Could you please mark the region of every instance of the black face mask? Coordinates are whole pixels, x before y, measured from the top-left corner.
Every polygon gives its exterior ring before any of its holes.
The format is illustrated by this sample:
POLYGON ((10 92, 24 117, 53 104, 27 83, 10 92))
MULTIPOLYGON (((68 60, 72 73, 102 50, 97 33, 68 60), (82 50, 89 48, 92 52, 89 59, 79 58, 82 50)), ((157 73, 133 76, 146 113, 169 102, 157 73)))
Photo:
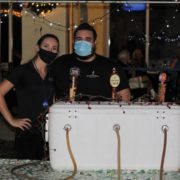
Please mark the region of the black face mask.
POLYGON ((53 63, 52 62, 56 57, 58 53, 54 53, 40 48, 39 52, 38 53, 40 58, 47 64, 53 63))

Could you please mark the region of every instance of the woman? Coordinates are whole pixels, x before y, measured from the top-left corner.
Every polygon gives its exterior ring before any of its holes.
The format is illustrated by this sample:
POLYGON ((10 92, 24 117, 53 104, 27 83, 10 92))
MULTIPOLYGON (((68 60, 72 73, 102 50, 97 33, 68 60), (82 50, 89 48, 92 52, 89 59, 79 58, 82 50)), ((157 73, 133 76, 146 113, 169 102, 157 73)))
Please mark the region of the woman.
POLYGON ((146 75, 146 70, 147 66, 145 61, 143 53, 141 49, 138 48, 134 50, 132 54, 132 64, 135 69, 135 71, 136 71, 134 76, 142 75, 146 75))
POLYGON ((31 60, 27 63, 19 66, 9 75, 9 77, 0 84, 0 111, 8 123, 12 126, 16 128, 15 140, 15 144, 16 158, 21 159, 42 159, 44 150, 44 138, 39 125, 42 122, 39 122, 38 118, 42 113, 48 109, 49 105, 51 105, 53 101, 53 87, 49 75, 47 65, 51 63, 56 57, 58 53, 59 49, 59 40, 55 35, 51 34, 45 34, 38 40, 37 45, 37 55, 31 60), (17 100, 18 104, 18 117, 14 117, 8 108, 7 104, 5 100, 5 95, 14 87, 16 91, 17 100))
POLYGON ((120 65, 123 69, 128 79, 132 77, 133 76, 132 73, 133 73, 132 68, 130 53, 127 49, 124 49, 120 51, 119 52, 117 56, 117 58, 118 62, 117 60, 118 65, 120 65))

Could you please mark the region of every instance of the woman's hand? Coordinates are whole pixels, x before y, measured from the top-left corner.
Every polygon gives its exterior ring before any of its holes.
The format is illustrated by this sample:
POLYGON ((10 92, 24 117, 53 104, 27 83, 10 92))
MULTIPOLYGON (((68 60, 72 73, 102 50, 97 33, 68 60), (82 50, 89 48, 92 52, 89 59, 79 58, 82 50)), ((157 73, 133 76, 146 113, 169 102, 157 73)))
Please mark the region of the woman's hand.
POLYGON ((17 118, 12 118, 14 119, 9 122, 11 126, 18 128, 19 128, 24 131, 27 129, 27 130, 31 128, 31 123, 32 121, 30 119, 26 118, 21 118, 23 119, 17 118))
POLYGON ((5 100, 5 96, 14 86, 10 81, 6 80, 4 80, 4 81, 0 83, 0 111, 4 118, 10 125, 14 127, 19 128, 24 131, 25 129, 29 129, 31 126, 31 120, 27 118, 14 118, 10 111, 9 110, 9 109, 5 100))

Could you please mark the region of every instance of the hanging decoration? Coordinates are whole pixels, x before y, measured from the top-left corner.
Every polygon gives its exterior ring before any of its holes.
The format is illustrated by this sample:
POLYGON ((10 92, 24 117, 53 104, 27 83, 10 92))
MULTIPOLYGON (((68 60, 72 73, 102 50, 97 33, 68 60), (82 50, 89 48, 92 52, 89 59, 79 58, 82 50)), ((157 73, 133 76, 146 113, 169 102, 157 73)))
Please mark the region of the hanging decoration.
POLYGON ((49 3, 51 2, 47 3, 37 3, 31 2, 33 3, 28 3, 27 7, 29 10, 37 15, 49 13, 53 11, 59 4, 60 3, 49 3))

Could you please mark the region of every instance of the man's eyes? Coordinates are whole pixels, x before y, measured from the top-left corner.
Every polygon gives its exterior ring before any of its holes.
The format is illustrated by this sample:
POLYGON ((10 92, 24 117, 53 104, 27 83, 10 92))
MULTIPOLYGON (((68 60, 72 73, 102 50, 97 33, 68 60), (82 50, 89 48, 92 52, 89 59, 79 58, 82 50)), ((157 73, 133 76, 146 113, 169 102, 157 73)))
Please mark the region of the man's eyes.
POLYGON ((92 38, 84 38, 86 39, 82 38, 77 38, 74 40, 79 41, 84 40, 90 42, 92 42, 92 38))

